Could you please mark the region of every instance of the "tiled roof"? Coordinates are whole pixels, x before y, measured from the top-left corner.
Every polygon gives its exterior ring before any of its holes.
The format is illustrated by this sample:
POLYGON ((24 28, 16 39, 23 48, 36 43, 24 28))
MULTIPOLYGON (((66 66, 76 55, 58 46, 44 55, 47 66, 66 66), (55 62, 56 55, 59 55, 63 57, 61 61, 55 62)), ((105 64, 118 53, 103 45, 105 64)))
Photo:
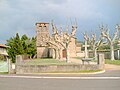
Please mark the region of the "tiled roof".
POLYGON ((35 24, 50 24, 47 22, 38 22, 35 24))
POLYGON ((0 47, 7 48, 10 46, 3 45, 5 44, 0 44, 0 47))

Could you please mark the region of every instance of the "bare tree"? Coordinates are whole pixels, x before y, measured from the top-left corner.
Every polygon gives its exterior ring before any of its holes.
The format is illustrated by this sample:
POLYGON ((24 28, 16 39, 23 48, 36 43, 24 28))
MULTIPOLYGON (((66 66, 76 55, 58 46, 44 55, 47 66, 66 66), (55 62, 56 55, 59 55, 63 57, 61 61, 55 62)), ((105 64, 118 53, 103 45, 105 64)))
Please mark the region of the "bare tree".
POLYGON ((92 37, 89 41, 90 44, 93 50, 94 56, 96 61, 97 59, 97 50, 101 44, 102 42, 102 37, 100 35, 100 37, 97 41, 96 38, 96 34, 94 33, 93 32, 92 37))
POLYGON ((118 40, 120 40, 120 24, 119 26, 117 23, 116 28, 118 32, 118 40))
POLYGON ((88 43, 89 41, 89 37, 87 32, 86 32, 82 35, 84 35, 85 45, 84 44, 85 50, 85 58, 88 58, 88 52, 87 47, 89 47, 88 43))
POLYGON ((108 41, 110 45, 111 59, 111 60, 115 60, 114 55, 114 44, 116 37, 117 39, 117 33, 119 32, 116 31, 113 36, 113 39, 112 37, 109 33, 110 30, 109 29, 107 26, 105 28, 102 24, 102 28, 101 26, 100 29, 102 37, 105 37, 108 41))
POLYGON ((60 49, 66 49, 66 62, 70 61, 69 60, 69 45, 71 41, 71 38, 75 36, 76 31, 77 27, 77 23, 75 23, 72 27, 72 31, 70 35, 68 32, 68 24, 66 27, 66 31, 64 34, 62 31, 62 27, 60 27, 60 35, 58 34, 58 30, 56 26, 55 26, 53 22, 52 21, 53 35, 55 43, 59 44, 57 45, 63 47, 60 49))
MULTIPOLYGON (((63 40, 64 45, 65 43, 66 55, 66 62, 70 61, 69 60, 69 45, 71 41, 71 38, 75 36, 76 31, 77 27, 77 22, 73 25, 72 26, 72 30, 71 34, 68 34, 68 31, 65 35, 64 33, 63 40)), ((65 29, 68 30, 68 27, 65 29)))

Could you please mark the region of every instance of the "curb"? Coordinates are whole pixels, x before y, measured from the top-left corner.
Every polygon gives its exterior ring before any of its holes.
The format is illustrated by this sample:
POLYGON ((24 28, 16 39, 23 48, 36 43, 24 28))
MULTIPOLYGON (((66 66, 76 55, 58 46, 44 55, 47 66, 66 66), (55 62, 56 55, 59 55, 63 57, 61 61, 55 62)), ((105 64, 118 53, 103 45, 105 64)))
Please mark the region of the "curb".
MULTIPOLYGON (((24 75, 34 75, 32 76, 37 75, 81 75, 79 74, 85 75, 89 75, 96 74, 100 74, 105 72, 105 70, 103 70, 101 71, 89 73, 24 73, 24 75)), ((15 75, 19 75, 21 74, 17 74, 15 75)), ((22 75, 23 75, 23 74, 22 73, 22 75)))

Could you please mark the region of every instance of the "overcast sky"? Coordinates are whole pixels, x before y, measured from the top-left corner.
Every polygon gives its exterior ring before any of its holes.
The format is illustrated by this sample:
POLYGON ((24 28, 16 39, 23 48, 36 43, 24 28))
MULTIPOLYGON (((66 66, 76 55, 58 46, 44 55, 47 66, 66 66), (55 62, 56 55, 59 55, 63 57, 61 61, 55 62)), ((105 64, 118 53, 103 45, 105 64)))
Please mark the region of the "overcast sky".
POLYGON ((17 32, 21 35, 26 34, 31 37, 36 35, 35 28, 35 23, 38 22, 49 22, 53 19, 56 24, 59 27, 61 25, 65 28, 67 21, 68 21, 70 31, 71 31, 71 23, 72 25, 75 21, 75 17, 76 18, 78 23, 78 27, 76 37, 77 35, 78 40, 83 40, 83 35, 81 34, 85 31, 89 32, 94 32, 98 33, 99 32, 98 28, 99 24, 108 24, 112 34, 115 30, 115 26, 116 24, 120 24, 120 0, 0 0, 0 43, 6 43, 6 40, 14 36, 17 32))

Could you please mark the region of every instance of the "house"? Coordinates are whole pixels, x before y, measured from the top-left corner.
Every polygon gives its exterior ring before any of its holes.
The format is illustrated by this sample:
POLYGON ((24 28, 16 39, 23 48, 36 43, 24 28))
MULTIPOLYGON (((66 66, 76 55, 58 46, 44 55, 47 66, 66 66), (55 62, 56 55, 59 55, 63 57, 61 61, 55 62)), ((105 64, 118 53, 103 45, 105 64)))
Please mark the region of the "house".
POLYGON ((8 57, 7 49, 9 47, 3 44, 0 44, 0 55, 4 56, 5 58, 8 57))

